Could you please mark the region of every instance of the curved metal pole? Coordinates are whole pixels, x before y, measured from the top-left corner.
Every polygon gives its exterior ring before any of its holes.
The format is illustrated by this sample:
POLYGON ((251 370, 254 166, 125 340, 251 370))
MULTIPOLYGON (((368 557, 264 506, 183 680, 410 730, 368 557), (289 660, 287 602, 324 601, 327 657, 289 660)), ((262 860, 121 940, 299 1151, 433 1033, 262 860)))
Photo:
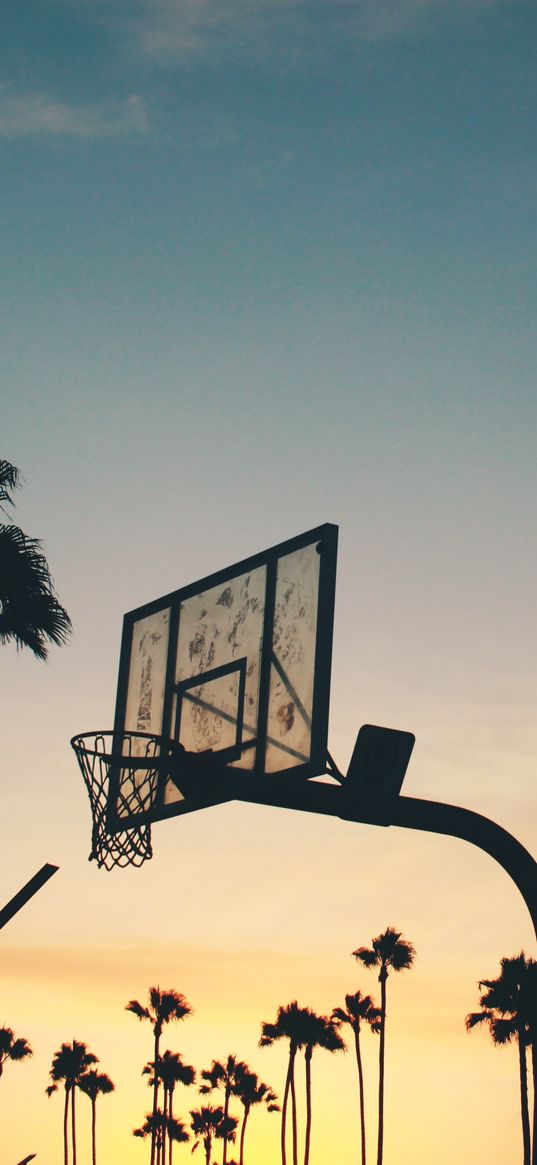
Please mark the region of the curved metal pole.
POLYGON ((470 842, 486 852, 502 866, 517 886, 528 908, 537 938, 537 864, 528 851, 507 831, 489 819, 471 810, 443 803, 402 796, 378 796, 352 787, 345 782, 338 786, 308 781, 271 789, 266 785, 264 789, 250 792, 245 785, 239 789, 235 786, 234 796, 246 801, 335 816, 346 820, 385 826, 394 825, 457 837, 470 842))
POLYGON ((507 831, 496 823, 482 815, 467 809, 447 804, 400 796, 395 802, 392 815, 392 824, 457 837, 467 841, 485 851, 499 863, 514 881, 526 903, 537 936, 537 864, 528 851, 507 831))

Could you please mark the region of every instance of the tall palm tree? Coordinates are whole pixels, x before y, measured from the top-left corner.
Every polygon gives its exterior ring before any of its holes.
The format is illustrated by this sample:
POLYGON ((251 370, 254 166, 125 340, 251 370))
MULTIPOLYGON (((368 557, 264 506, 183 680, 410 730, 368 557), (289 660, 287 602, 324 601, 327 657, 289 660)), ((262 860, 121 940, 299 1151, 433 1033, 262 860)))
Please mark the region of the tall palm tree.
POLYGON ((298 1144, 296 1095, 294 1071, 297 1051, 304 1047, 303 1019, 307 1009, 300 1008, 296 1000, 285 1006, 280 1006, 274 1023, 263 1021, 259 1047, 271 1047, 275 1041, 286 1038, 289 1042, 289 1057, 282 1104, 281 1137, 281 1147, 282 1165, 286 1165, 286 1134, 288 1101, 291 1096, 293 1165, 298 1165, 298 1144))
POLYGON ((104 1073, 100 1073, 94 1069, 90 1069, 79 1080, 79 1089, 86 1094, 91 1101, 92 1121, 92 1164, 96 1165, 96 1103, 99 1095, 105 1095, 111 1093, 116 1087, 108 1075, 104 1073))
MULTIPOLYGON (((153 1115, 156 1119, 158 1102, 160 1047, 160 1039, 164 1025, 170 1022, 181 1020, 192 1013, 191 1006, 183 995, 172 990, 162 992, 158 986, 149 988, 149 1004, 146 1008, 136 1000, 131 1000, 126 1006, 126 1010, 132 1012, 141 1021, 147 1020, 152 1026, 154 1037, 154 1056, 153 1115)), ((156 1143, 156 1125, 152 1132, 150 1165, 155 1165, 156 1143)))
POLYGON ((359 990, 352 994, 346 994, 345 999, 345 1008, 335 1008, 332 1013, 332 1019, 339 1026, 349 1024, 353 1032, 357 1065, 359 1086, 360 1129, 361 1137, 361 1157, 362 1165, 366 1165, 365 1093, 360 1037, 362 1023, 367 1023, 375 1033, 380 1034, 380 1025, 381 1011, 374 1003, 370 995, 364 996, 359 990))
MULTIPOLYGON (((158 1077, 163 1086, 164 1095, 163 1104, 163 1111, 167 1119, 163 1140, 168 1136, 169 1158, 169 1165, 172 1165, 173 1153, 173 1139, 177 1140, 179 1138, 170 1138, 169 1131, 173 1124, 173 1096, 176 1085, 180 1083, 188 1087, 195 1083, 196 1073, 194 1067, 184 1063, 180 1054, 167 1050, 162 1055, 159 1062, 158 1077)), ((149 1074, 149 1084, 154 1087, 155 1073, 155 1063, 151 1061, 144 1068, 142 1074, 149 1074)))
POLYGON ((384 1118, 385 1045, 386 1027, 386 984, 390 969, 396 972, 412 967, 416 954, 414 946, 392 927, 388 926, 385 931, 372 940, 371 948, 361 947, 351 953, 363 966, 379 968, 378 978, 381 986, 381 1001, 379 1067, 378 1123, 377 1165, 382 1165, 383 1153, 384 1118))
POLYGON ((49 1075, 53 1083, 46 1090, 49 1097, 56 1091, 60 1082, 64 1084, 65 1096, 63 1126, 64 1152, 64 1165, 68 1165, 68 1122, 69 1100, 71 1107, 72 1165, 76 1165, 76 1129, 75 1098, 76 1088, 80 1086, 81 1079, 91 1066, 98 1062, 98 1058, 92 1053, 88 1051, 87 1046, 83 1043, 73 1040, 72 1044, 63 1043, 59 1050, 54 1054, 49 1075))
POLYGON ((530 1159, 536 1165, 537 1157, 536 1130, 536 1114, 537 1106, 535 1089, 537 1080, 536 1063, 537 1028, 537 963, 532 959, 527 959, 522 951, 518 956, 501 959, 501 973, 496 979, 480 981, 479 986, 487 989, 480 994, 481 1011, 468 1014, 465 1021, 468 1032, 481 1023, 487 1024, 494 1045, 502 1046, 513 1041, 517 1044, 519 1068, 521 1121, 524 1165, 530 1165, 530 1159), (532 1049, 534 1106, 533 1119, 533 1138, 530 1132, 526 1050, 529 1045, 532 1049), (530 1149, 533 1140, 533 1157, 530 1149))
POLYGON ((12 1029, 8 1027, 0 1027, 0 1076, 3 1074, 4 1064, 9 1061, 17 1062, 33 1055, 32 1049, 26 1039, 22 1037, 16 1038, 12 1029))
MULTIPOLYGON (((62 646, 71 632, 71 623, 68 615, 56 596, 47 560, 43 554, 40 541, 26 536, 18 526, 1 524, 0 529, 0 643, 15 642, 18 648, 28 647, 38 659, 46 660, 49 641, 62 646)), ((8 462, 0 458, 0 509, 4 509, 3 503, 12 504, 11 492, 20 484, 20 471, 8 462)))
POLYGON ((276 1095, 267 1084, 260 1081, 257 1074, 247 1069, 238 1073, 234 1093, 243 1105, 244 1112, 240 1134, 239 1165, 244 1165, 244 1149, 246 1128, 249 1115, 252 1107, 259 1104, 264 1104, 269 1113, 280 1111, 276 1095))
MULTIPOLYGON (((236 1088, 238 1080, 243 1072, 247 1070, 247 1065, 237 1059, 235 1055, 229 1054, 224 1064, 214 1059, 210 1069, 202 1070, 201 1075, 204 1082, 199 1088, 200 1094, 206 1094, 220 1087, 224 1087, 224 1104, 223 1109, 224 1121, 228 1120, 230 1099, 236 1088)), ((223 1156, 222 1165, 227 1165, 227 1141, 224 1137, 223 1156)))
POLYGON ((191 1127, 196 1139, 193 1146, 192 1152, 194 1152, 202 1142, 204 1148, 206 1165, 211 1165, 211 1153, 214 1139, 222 1139, 225 1147, 229 1141, 235 1141, 235 1132, 238 1121, 233 1117, 225 1117, 223 1108, 208 1105, 195 1110, 191 1110, 191 1127))
POLYGON ((307 1007, 302 1018, 305 1059, 306 1087, 306 1121, 305 1134, 304 1165, 309 1165, 312 1116, 311 1072, 311 1063, 314 1047, 322 1048, 333 1053, 339 1050, 345 1050, 345 1044, 338 1031, 334 1021, 327 1016, 319 1015, 307 1007))

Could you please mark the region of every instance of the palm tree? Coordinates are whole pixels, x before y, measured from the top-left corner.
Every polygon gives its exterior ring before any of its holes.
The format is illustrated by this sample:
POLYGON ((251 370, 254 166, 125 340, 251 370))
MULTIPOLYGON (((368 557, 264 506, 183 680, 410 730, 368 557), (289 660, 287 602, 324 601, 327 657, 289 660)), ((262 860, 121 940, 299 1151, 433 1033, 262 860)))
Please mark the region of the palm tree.
POLYGON ((213 1141, 215 1138, 224 1140, 224 1148, 229 1141, 234 1141, 237 1122, 236 1118, 230 1117, 225 1117, 223 1108, 209 1105, 196 1110, 191 1110, 191 1127, 196 1139, 193 1146, 192 1152, 194 1152, 202 1142, 205 1151, 206 1165, 212 1165, 210 1161, 213 1141))
MULTIPOLYGON (((255 1073, 246 1068, 244 1071, 237 1073, 237 1078, 234 1093, 242 1103, 244 1111, 240 1135, 239 1165, 244 1165, 244 1146, 247 1121, 252 1107, 259 1104, 264 1104, 270 1113, 280 1111, 276 1095, 267 1084, 261 1082, 255 1073)), ((227 1165, 233 1165, 230 1161, 227 1165)))
POLYGON ((480 996, 481 1011, 468 1014, 465 1021, 468 1032, 478 1024, 487 1023, 494 1046, 502 1046, 515 1040, 518 1050, 521 1117, 524 1165, 530 1165, 531 1143, 533 1139, 533 1165, 537 1162, 536 1115, 537 1106, 535 1090, 537 1077, 536 1066, 537 1022, 537 964, 532 958, 528 960, 522 951, 518 956, 501 959, 501 972, 497 979, 479 981, 479 986, 486 989, 480 996), (532 1049, 534 1106, 533 1119, 533 1138, 530 1133, 526 1049, 530 1045, 532 1049))
POLYGON ((187 1143, 190 1139, 190 1135, 187 1131, 183 1122, 168 1114, 166 1121, 166 1131, 170 1148, 170 1153, 169 1160, 172 1161, 172 1143, 187 1143))
POLYGON ((0 1077, 3 1073, 4 1065, 7 1061, 17 1062, 32 1055, 32 1048, 24 1037, 15 1038, 13 1030, 8 1027, 0 1027, 0 1077))
MULTIPOLYGON (((0 529, 0 557, 2 564, 0 580, 0 643, 15 642, 18 648, 28 647, 38 659, 46 660, 48 653, 48 641, 60 645, 64 644, 71 630, 71 623, 68 615, 55 594, 50 571, 39 540, 27 537, 17 526, 1 524, 0 529)), ((20 471, 6 460, 0 460, 0 509, 4 508, 2 503, 12 504, 11 492, 20 484, 20 471)))
MULTIPOLYGON (((151 1024, 154 1035, 154 1056, 153 1115, 156 1119, 158 1105, 159 1069, 159 1047, 163 1026, 169 1022, 181 1020, 192 1013, 192 1008, 184 996, 172 990, 162 992, 159 987, 150 987, 149 992, 149 1007, 144 1007, 136 1000, 130 1000, 125 1009, 136 1015, 140 1021, 146 1020, 151 1024)), ((152 1132, 150 1165, 155 1165, 156 1135, 156 1123, 152 1132)))
POLYGON ((383 1153, 384 1111, 385 1047, 386 1023, 386 983, 390 968, 396 972, 406 969, 410 969, 414 961, 416 952, 412 944, 403 938, 402 934, 389 925, 385 931, 372 940, 372 948, 362 947, 352 952, 353 956, 366 967, 375 967, 379 969, 378 977, 381 987, 379 1070, 378 1119, 377 1165, 382 1165, 383 1153))
POLYGON ((166 1118, 161 1109, 157 1108, 156 1112, 154 1111, 146 1115, 144 1123, 141 1127, 133 1130, 133 1136, 145 1139, 148 1135, 151 1136, 151 1142, 152 1152, 154 1145, 157 1155, 157 1159, 160 1159, 161 1150, 163 1139, 163 1126, 166 1118))
POLYGON ((64 1152, 64 1165, 68 1165, 68 1120, 69 1098, 71 1102, 72 1164, 76 1165, 76 1136, 75 1093, 83 1076, 92 1065, 98 1062, 97 1057, 87 1050, 87 1045, 74 1040, 71 1045, 66 1043, 62 1044, 59 1050, 54 1054, 49 1075, 53 1082, 46 1090, 49 1097, 56 1091, 60 1082, 64 1082, 65 1096, 63 1126, 64 1152))
MULTIPOLYGON (((220 1087, 224 1087, 224 1103, 223 1110, 224 1122, 229 1118, 229 1106, 231 1094, 235 1091, 238 1080, 243 1072, 247 1070, 247 1065, 237 1059, 235 1055, 229 1054, 225 1063, 213 1060, 211 1068, 201 1072, 201 1076, 205 1083, 199 1087, 200 1094, 206 1094, 220 1087)), ((223 1156, 222 1165, 227 1165, 227 1141, 224 1137, 223 1156)))
POLYGON ((144 1125, 132 1131, 134 1136, 144 1138, 149 1135, 155 1138, 157 1149, 163 1153, 166 1135, 170 1146, 173 1142, 180 1143, 185 1143, 189 1141, 190 1137, 182 1122, 166 1114, 159 1108, 156 1113, 146 1114, 144 1125))
POLYGON ((310 1009, 306 1007, 303 1018, 303 1040, 305 1052, 306 1090, 306 1116, 304 1165, 309 1164, 312 1115, 311 1079, 311 1063, 314 1047, 322 1048, 333 1053, 339 1050, 345 1050, 345 1044, 338 1032, 334 1021, 327 1016, 319 1015, 310 1009))
POLYGON ((89 1098, 91 1102, 92 1118, 92 1164, 96 1165, 96 1104, 98 1096, 108 1094, 114 1091, 115 1087, 112 1081, 107 1074, 91 1069, 86 1072, 79 1080, 79 1087, 89 1098))
POLYGON ((286 1006, 278 1008, 277 1016, 274 1023, 263 1021, 262 1026, 262 1032, 259 1044, 262 1048, 272 1046, 274 1042, 280 1039, 287 1039, 289 1043, 289 1058, 282 1104, 281 1137, 281 1147, 282 1165, 286 1165, 286 1130, 288 1101, 291 1096, 293 1165, 298 1165, 297 1111, 294 1072, 297 1051, 304 1046, 303 1029, 303 1020, 306 1009, 300 1008, 296 1000, 286 1006))
MULTIPOLYGON (((172 1165, 173 1148, 172 1141, 179 1138, 170 1138, 169 1130, 173 1123, 173 1096, 176 1084, 180 1083, 188 1087, 195 1083, 196 1073, 194 1067, 184 1063, 179 1053, 173 1053, 167 1049, 160 1058, 158 1073, 158 1078, 163 1085, 164 1092, 163 1111, 167 1118, 167 1122, 164 1132, 164 1141, 168 1135, 169 1153, 169 1165, 172 1165)), ((149 1085, 155 1086, 154 1062, 150 1061, 144 1068, 142 1074, 149 1074, 149 1085)))
POLYGON ((332 1013, 332 1020, 339 1026, 349 1024, 353 1030, 358 1073, 361 1141, 361 1155, 362 1165, 366 1165, 365 1099, 363 1069, 361 1052, 360 1035, 362 1021, 367 1023, 377 1035, 380 1031, 380 1021, 381 1013, 369 995, 364 996, 358 989, 357 993, 345 995, 345 1008, 335 1008, 332 1013))

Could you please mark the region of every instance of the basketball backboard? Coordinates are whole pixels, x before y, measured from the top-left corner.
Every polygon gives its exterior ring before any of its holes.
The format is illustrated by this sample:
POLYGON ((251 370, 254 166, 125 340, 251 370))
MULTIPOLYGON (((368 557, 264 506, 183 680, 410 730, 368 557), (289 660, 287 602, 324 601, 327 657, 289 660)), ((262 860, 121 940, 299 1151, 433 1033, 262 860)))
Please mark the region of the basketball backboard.
POLYGON ((337 526, 326 524, 128 613, 124 619, 114 733, 117 742, 132 732, 131 757, 147 755, 143 739, 160 738, 163 763, 155 781, 153 764, 150 780, 143 765, 111 768, 107 826, 110 831, 187 812, 229 798, 230 778, 249 788, 267 782, 305 779, 325 772, 326 760, 337 541, 337 526))

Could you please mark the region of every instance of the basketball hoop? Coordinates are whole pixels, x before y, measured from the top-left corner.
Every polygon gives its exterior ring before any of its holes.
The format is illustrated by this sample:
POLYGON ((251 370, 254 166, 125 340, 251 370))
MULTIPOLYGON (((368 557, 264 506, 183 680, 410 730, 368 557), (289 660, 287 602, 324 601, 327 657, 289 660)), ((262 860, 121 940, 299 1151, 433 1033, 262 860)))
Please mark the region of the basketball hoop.
POLYGON ((140 866, 152 856, 150 814, 157 797, 159 777, 164 762, 168 762, 174 748, 173 743, 157 735, 134 732, 121 733, 99 732, 72 737, 71 744, 76 754, 89 797, 93 821, 90 860, 96 860, 98 865, 109 870, 115 867, 140 866), (140 817, 140 824, 111 832, 108 827, 108 807, 111 781, 118 787, 118 819, 140 817))

